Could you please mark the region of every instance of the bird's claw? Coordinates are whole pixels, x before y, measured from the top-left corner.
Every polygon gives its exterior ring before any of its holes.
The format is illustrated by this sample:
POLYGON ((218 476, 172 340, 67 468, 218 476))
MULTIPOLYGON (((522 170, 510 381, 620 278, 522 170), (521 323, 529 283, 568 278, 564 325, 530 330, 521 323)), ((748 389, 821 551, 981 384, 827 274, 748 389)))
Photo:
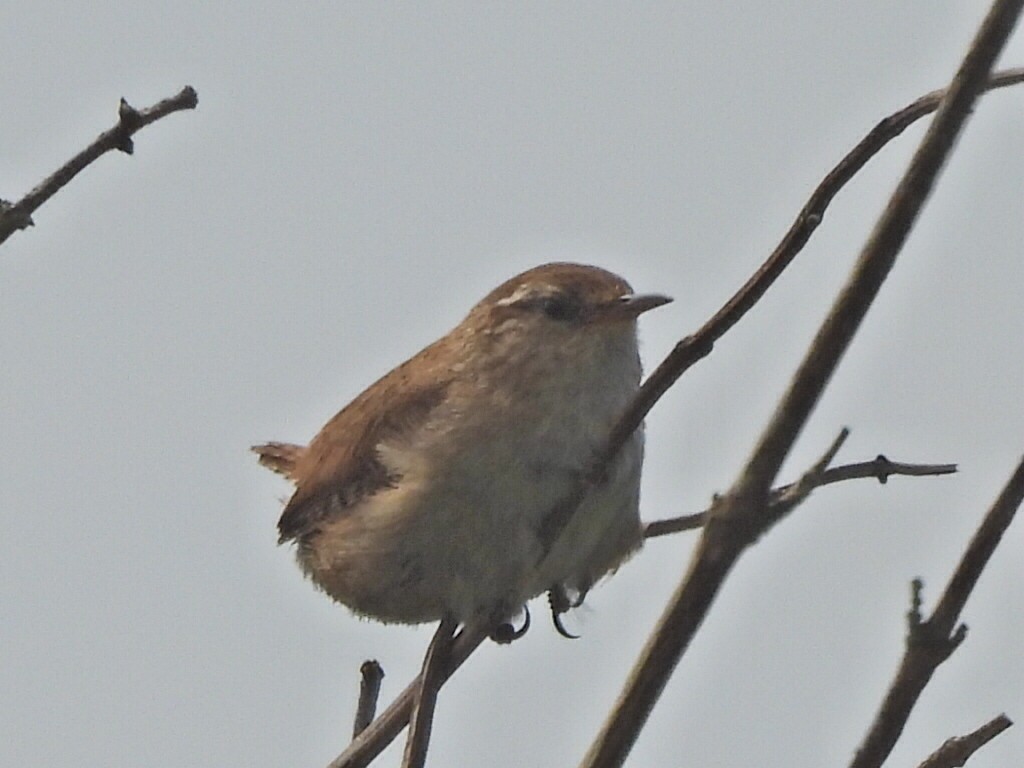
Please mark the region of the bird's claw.
POLYGON ((523 605, 524 622, 521 628, 516 629, 510 621, 506 621, 499 624, 492 630, 489 636, 491 640, 496 643, 505 645, 521 638, 526 634, 530 627, 531 623, 531 618, 528 606, 523 605))
POLYGON ((560 635, 568 639, 578 639, 579 635, 573 634, 567 630, 562 622, 562 616, 571 609, 579 607, 585 598, 586 592, 581 590, 574 599, 570 599, 564 586, 560 584, 551 588, 548 593, 548 598, 553 625, 560 635))

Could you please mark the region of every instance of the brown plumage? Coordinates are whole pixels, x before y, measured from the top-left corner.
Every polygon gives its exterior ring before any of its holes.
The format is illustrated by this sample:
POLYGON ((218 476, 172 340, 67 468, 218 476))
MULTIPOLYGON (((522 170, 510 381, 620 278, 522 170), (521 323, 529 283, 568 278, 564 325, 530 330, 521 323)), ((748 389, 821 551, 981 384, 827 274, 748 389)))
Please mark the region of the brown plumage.
POLYGON ((556 585, 584 590, 640 544, 637 498, 643 435, 638 432, 616 463, 603 490, 595 491, 561 538, 572 538, 540 562, 550 547, 536 538, 544 516, 570 485, 639 384, 635 317, 669 300, 659 296, 633 297, 626 281, 597 267, 552 263, 516 276, 489 293, 455 329, 371 385, 323 427, 307 447, 275 442, 254 447, 262 464, 294 481, 296 489, 277 523, 280 542, 296 540, 302 569, 325 591, 357 612, 387 621, 420 622, 451 616, 463 621, 475 616, 510 615, 528 599, 556 585))
POLYGON ((290 473, 297 487, 278 522, 279 543, 299 538, 315 529, 318 523, 333 511, 344 510, 364 498, 392 485, 398 478, 383 465, 377 451, 379 444, 419 425, 443 396, 446 384, 442 381, 416 385, 407 374, 411 360, 379 380, 329 421, 305 449, 300 449, 290 473), (390 403, 387 409, 371 407, 383 399, 390 403))
POLYGON ((253 446, 251 450, 257 454, 259 463, 275 472, 284 476, 293 482, 299 478, 295 475, 295 468, 306 448, 305 446, 276 442, 271 442, 264 444, 253 446))

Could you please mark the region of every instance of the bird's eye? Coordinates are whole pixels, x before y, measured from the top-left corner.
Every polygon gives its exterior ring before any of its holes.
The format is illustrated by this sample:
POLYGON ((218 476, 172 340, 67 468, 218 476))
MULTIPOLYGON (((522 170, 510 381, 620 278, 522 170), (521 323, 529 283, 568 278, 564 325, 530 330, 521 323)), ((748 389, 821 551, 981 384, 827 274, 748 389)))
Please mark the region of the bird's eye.
POLYGON ((555 294, 542 298, 539 302, 539 306, 546 316, 555 321, 566 322, 579 319, 582 308, 580 302, 573 297, 565 294, 555 294))

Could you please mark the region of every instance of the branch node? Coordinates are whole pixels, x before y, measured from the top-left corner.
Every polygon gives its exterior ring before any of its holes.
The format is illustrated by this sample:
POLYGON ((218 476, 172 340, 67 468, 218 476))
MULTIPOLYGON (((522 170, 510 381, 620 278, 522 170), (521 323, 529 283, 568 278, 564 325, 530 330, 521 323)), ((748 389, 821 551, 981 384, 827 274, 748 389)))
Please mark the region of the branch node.
POLYGON ((850 434, 850 428, 844 426, 826 452, 819 460, 812 471, 818 479, 829 467, 833 461, 850 434))
POLYGON ((886 484, 892 472, 892 464, 888 458, 883 454, 879 454, 875 459, 874 462, 876 466, 876 476, 880 484, 886 484))
POLYGON ((922 595, 923 591, 924 581, 919 577, 913 580, 911 584, 911 607, 907 615, 908 629, 912 637, 922 624, 922 618, 921 609, 923 601, 922 595))
POLYGON ((825 475, 835 457, 850 434, 849 427, 843 427, 825 452, 813 466, 809 469, 794 483, 786 487, 778 494, 773 491, 770 495, 770 507, 774 508, 774 516, 780 517, 806 499, 816 488, 821 486, 824 482, 825 475))
POLYGON ((130 131, 138 129, 141 118, 140 113, 133 107, 122 97, 119 103, 118 113, 120 122, 123 128, 130 131))
POLYGON ((919 649, 931 659, 930 664, 933 669, 948 659, 967 637, 967 626, 961 623, 951 634, 932 618, 927 620, 920 621, 911 627, 907 641, 908 648, 919 649))
POLYGON ((5 227, 9 227, 12 230, 19 230, 34 226, 34 222, 31 216, 20 208, 18 204, 6 200, 0 199, 0 220, 3 220, 5 227))
POLYGON ((120 100, 118 112, 120 135, 117 139, 116 149, 129 155, 133 154, 134 144, 131 135, 141 127, 141 114, 122 97, 120 100))

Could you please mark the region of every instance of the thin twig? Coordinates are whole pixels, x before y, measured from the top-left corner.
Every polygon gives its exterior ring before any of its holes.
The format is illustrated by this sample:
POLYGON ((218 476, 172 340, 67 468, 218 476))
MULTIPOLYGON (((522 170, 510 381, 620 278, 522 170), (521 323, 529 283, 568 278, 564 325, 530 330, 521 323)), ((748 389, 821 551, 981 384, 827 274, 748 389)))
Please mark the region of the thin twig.
POLYGON ((381 684, 384 677, 384 672, 380 664, 375 660, 367 660, 360 666, 360 688, 353 728, 353 740, 374 720, 381 684))
POLYGON ((841 292, 753 452, 730 491, 714 507, 689 570, 663 614, 634 667, 620 697, 582 763, 586 768, 607 768, 623 764, 672 673, 706 615, 723 582, 742 552, 776 521, 765 514, 768 495, 780 468, 880 289, 923 206, 975 102, 988 80, 990 70, 1011 32, 1024 0, 996 0, 964 59, 908 169, 867 242, 845 288, 841 292))
MULTIPOLYGON (((894 462, 882 455, 871 461, 848 464, 830 468, 813 476, 813 484, 809 473, 801 479, 802 487, 800 501, 817 488, 854 479, 874 479, 884 484, 890 476, 936 476, 949 474, 957 472, 957 464, 915 464, 894 462)), ((650 539, 699 528, 704 525, 710 512, 709 508, 701 512, 652 522, 644 526, 644 539, 650 539)), ((769 507, 782 504, 792 504, 797 483, 776 487, 770 494, 769 507)), ((769 512, 770 516, 778 515, 779 511, 769 512)))
MULTIPOLYGON (((409 721, 412 712, 414 700, 421 684, 422 676, 418 675, 373 722, 354 739, 342 753, 329 764, 328 768, 365 768, 393 741, 409 721)), ((456 637, 452 647, 444 677, 449 678, 488 636, 490 628, 481 626, 462 630, 456 637)))
POLYGON ((423 768, 428 750, 436 702, 440 688, 447 677, 446 673, 454 635, 458 622, 453 619, 446 617, 441 620, 425 656, 420 677, 421 681, 416 697, 408 733, 402 768, 423 768))
POLYGON ((921 579, 914 580, 905 651, 898 670, 870 729, 856 753, 850 768, 871 768, 882 765, 900 736, 914 706, 935 671, 952 653, 966 637, 966 625, 956 623, 979 577, 1024 499, 1024 457, 977 530, 930 618, 923 620, 921 616, 921 579))
POLYGON ((145 109, 137 110, 122 98, 118 110, 119 119, 115 126, 101 134, 88 146, 76 155, 17 202, 12 204, 0 200, 0 244, 15 232, 33 225, 32 215, 35 211, 86 167, 108 151, 118 150, 130 155, 134 149, 132 136, 146 126, 172 113, 196 108, 198 103, 197 92, 190 86, 186 86, 177 94, 145 109))
POLYGON ((1009 728, 1013 723, 1005 714, 1001 714, 969 734, 959 737, 953 737, 944 742, 937 750, 918 766, 918 768, 958 768, 965 765, 968 759, 982 747, 1001 733, 1009 728))

